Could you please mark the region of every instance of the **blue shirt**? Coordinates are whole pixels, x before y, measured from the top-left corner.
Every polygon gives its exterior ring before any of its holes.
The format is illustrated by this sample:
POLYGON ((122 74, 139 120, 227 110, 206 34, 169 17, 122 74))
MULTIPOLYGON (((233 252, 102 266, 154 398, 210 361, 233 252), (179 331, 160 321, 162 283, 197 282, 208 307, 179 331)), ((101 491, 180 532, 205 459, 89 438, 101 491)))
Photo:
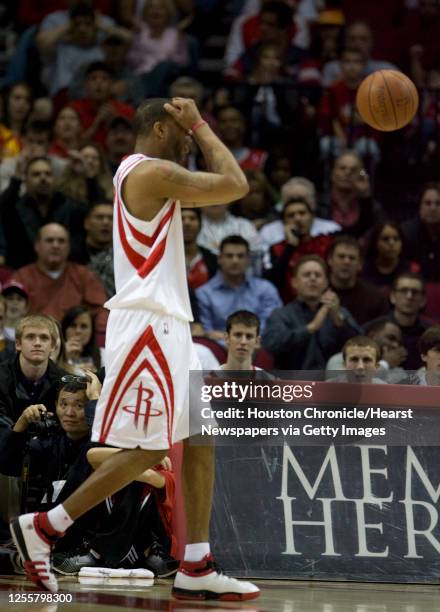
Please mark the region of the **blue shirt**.
POLYGON ((225 281, 222 273, 218 271, 209 281, 196 290, 196 296, 198 301, 200 313, 200 321, 205 330, 225 330, 227 317, 238 310, 246 310, 254 312, 259 318, 263 330, 267 319, 274 309, 283 306, 278 291, 272 283, 266 280, 255 277, 251 273, 247 274, 242 284, 237 287, 230 287, 225 281))

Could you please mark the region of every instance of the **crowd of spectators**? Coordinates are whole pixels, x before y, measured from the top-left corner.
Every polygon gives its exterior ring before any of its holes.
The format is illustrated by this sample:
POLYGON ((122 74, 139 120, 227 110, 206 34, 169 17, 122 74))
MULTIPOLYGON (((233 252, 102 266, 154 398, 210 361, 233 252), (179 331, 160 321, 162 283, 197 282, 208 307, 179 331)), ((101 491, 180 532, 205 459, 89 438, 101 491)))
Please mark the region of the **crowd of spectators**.
MULTIPOLYGON (((388 370, 388 383, 409 380, 404 370, 417 370, 416 384, 438 384, 433 372, 440 369, 440 165, 440 3, 433 0, 390 0, 385 11, 379 2, 355 0, 137 0, 52 0, 41 3, 24 0, 4 10, 2 26, 11 34, 0 78, 0 362, 0 459, 11 444, 18 453, 17 438, 42 411, 28 408, 43 405, 56 414, 59 397, 55 382, 61 375, 100 371, 105 364, 106 300, 115 294, 112 243, 112 178, 121 160, 134 151, 133 115, 136 105, 146 97, 187 96, 195 99, 203 116, 234 155, 249 180, 250 191, 242 200, 226 205, 182 210, 186 266, 195 321, 191 328, 206 370, 214 363, 228 369, 258 366, 280 370, 358 370, 357 381, 376 381, 375 374, 365 378, 360 370, 388 370), (383 68, 404 71, 419 88, 420 104, 415 118, 406 128, 393 133, 378 133, 364 123, 355 108, 356 90, 363 77, 383 68), (31 339, 22 324, 30 314, 36 331, 31 339), (41 358, 37 368, 29 357, 36 341, 41 358), (224 41, 217 58, 212 59, 213 39, 224 41)), ((205 169, 204 161, 195 144, 187 159, 188 169, 205 169)), ((81 406, 91 399, 82 392, 81 406)))

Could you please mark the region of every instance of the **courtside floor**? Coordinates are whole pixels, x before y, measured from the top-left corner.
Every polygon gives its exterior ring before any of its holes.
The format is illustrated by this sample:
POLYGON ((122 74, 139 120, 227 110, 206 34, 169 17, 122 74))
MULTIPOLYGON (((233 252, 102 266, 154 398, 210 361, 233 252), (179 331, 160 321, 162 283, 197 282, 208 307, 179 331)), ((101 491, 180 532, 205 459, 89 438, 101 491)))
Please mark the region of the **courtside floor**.
POLYGON ((0 577, 0 610, 52 612, 111 612, 118 608, 126 611, 137 610, 170 612, 174 611, 187 612, 228 610, 232 611, 245 610, 250 612, 440 612, 440 585, 412 585, 340 582, 314 582, 275 580, 259 580, 255 581, 262 590, 262 594, 259 599, 244 603, 188 602, 181 602, 170 599, 171 580, 157 580, 154 585, 148 584, 137 585, 127 580, 120 583, 81 584, 69 578, 60 578, 60 594, 72 594, 72 603, 51 604, 10 602, 10 594, 15 600, 20 595, 35 593, 31 584, 20 578, 0 577))

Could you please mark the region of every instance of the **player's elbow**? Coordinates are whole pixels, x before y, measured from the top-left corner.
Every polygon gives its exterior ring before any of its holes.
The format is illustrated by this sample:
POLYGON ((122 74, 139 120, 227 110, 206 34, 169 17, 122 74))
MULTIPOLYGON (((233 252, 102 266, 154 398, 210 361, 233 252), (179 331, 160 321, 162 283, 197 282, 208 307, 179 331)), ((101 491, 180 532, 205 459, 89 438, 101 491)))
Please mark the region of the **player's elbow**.
POLYGON ((244 197, 248 194, 249 190, 249 185, 245 176, 244 175, 242 179, 237 179, 234 183, 233 188, 234 192, 233 197, 235 201, 244 197))

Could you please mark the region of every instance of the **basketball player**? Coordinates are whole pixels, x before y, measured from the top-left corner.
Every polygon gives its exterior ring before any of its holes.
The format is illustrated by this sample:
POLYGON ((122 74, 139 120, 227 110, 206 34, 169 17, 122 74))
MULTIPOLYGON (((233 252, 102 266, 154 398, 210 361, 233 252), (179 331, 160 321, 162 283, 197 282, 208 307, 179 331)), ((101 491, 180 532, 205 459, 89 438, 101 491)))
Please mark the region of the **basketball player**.
MULTIPOLYGON (((161 461, 173 443, 188 437, 188 412, 189 370, 201 369, 192 343, 189 324, 192 318, 187 288, 180 206, 197 207, 228 202, 242 198, 248 191, 247 181, 233 156, 202 119, 194 101, 182 98, 147 100, 138 108, 135 119, 136 140, 135 153, 122 161, 114 177, 114 259, 116 295, 107 302, 110 313, 107 329, 106 358, 106 377, 97 408, 92 440, 125 449, 111 456, 65 501, 48 512, 22 515, 11 524, 11 530, 29 577, 41 588, 56 592, 57 583, 50 567, 50 554, 53 543, 81 515, 132 481, 144 471, 161 461), (196 140, 206 161, 208 172, 190 172, 181 166, 188 152, 191 135, 196 140)), ((214 469, 213 447, 190 444, 186 439, 183 460, 183 484, 187 521, 187 544, 183 562, 174 582, 173 593, 176 598, 238 600, 251 599, 259 596, 259 589, 252 584, 227 577, 218 571, 211 555, 208 540, 214 469)))

